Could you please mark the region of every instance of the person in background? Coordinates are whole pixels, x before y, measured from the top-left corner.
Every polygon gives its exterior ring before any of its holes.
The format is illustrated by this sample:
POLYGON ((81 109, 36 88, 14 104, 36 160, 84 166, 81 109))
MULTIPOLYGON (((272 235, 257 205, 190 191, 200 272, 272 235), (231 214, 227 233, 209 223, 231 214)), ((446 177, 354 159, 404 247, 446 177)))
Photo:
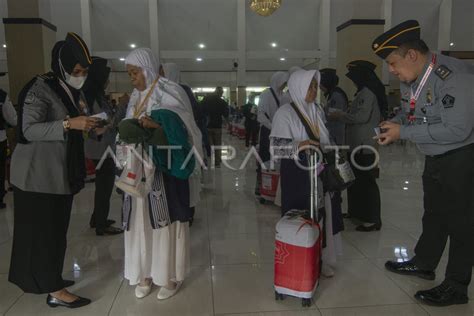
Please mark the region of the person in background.
MULTIPOLYGON (((376 154, 371 150, 367 149, 363 149, 356 151, 357 147, 362 145, 369 146, 376 149, 378 145, 374 139, 374 128, 377 127, 381 120, 381 113, 386 103, 385 91, 382 84, 382 89, 378 89, 379 85, 373 84, 375 74, 373 70, 361 65, 349 67, 349 72, 345 75, 357 86, 357 93, 350 109, 346 112, 338 110, 330 112, 328 116, 328 120, 342 122, 346 124, 346 140, 351 152, 354 152, 354 159, 358 166, 368 167, 373 165, 376 161, 376 154)), ((377 176, 374 169, 368 170, 362 170, 352 163, 352 167, 356 178, 353 185, 348 188, 348 212, 349 216, 361 221, 363 223, 355 228, 357 231, 364 232, 379 231, 382 225, 381 218, 381 209, 380 192, 376 180, 377 176)))
MULTIPOLYGON (((223 119, 228 120, 229 116, 229 107, 226 101, 222 99, 223 93, 223 87, 217 87, 213 94, 205 97, 202 102, 203 111, 208 118, 208 124, 207 126, 210 146, 222 146, 222 131, 223 119)), ((222 159, 221 156, 221 149, 214 149, 215 161, 215 167, 220 167, 222 159)))
MULTIPOLYGON (((257 118, 260 124, 259 155, 263 162, 266 162, 270 160, 270 132, 272 128, 272 124, 273 118, 280 106, 284 95, 285 95, 283 91, 287 85, 287 82, 289 78, 289 72, 275 72, 271 78, 270 84, 270 88, 267 89, 261 94, 259 104, 257 118)), ((260 163, 257 168, 257 183, 255 193, 258 197, 260 195, 261 173, 260 163)), ((285 104, 290 102, 291 98, 285 98, 285 104)))
POLYGON ((258 108, 255 102, 255 97, 256 97, 253 93, 249 98, 249 102, 243 106, 242 111, 245 118, 246 140, 246 147, 252 146, 256 146, 257 144, 258 135, 260 126, 257 119, 257 114, 258 108))
POLYGON ((76 33, 69 33, 64 41, 57 42, 53 48, 51 64, 52 72, 36 77, 27 84, 19 94, 19 118, 17 126, 18 143, 13 154, 11 168, 11 182, 14 187, 14 225, 13 242, 9 276, 9 281, 17 285, 26 293, 42 294, 49 293, 45 302, 51 307, 63 306, 69 308, 77 308, 90 304, 91 300, 71 294, 66 288, 73 285, 74 281, 64 280, 62 276, 67 243, 67 235, 74 195, 84 188, 86 174, 83 133, 97 128, 98 119, 89 117, 83 111, 85 102, 82 98, 80 90, 85 82, 92 60, 85 42, 76 33))
MULTIPOLYGON (((335 69, 326 68, 321 70, 321 77, 320 88, 326 99, 326 106, 325 110, 326 116, 333 111, 347 111, 348 107, 348 99, 346 93, 338 86, 339 80, 335 69)), ((342 192, 338 191, 335 192, 331 192, 331 197, 333 220, 333 231, 336 233, 344 229, 344 226, 342 210, 342 192)), ((345 123, 340 121, 332 121, 326 120, 326 126, 329 132, 332 142, 339 146, 345 145, 345 123)))
MULTIPOLYGON (((6 131, 8 126, 12 126, 13 127, 17 125, 17 115, 16 111, 11 102, 6 92, 0 89, 0 106, 1 110, 0 115, 0 209, 6 208, 6 204, 4 202, 4 197, 6 193, 5 185, 6 177, 6 165, 8 144, 6 131)), ((4 75, 4 73, 0 73, 0 76, 4 75)))
POLYGON ((85 140, 85 154, 87 158, 92 160, 96 168, 94 208, 90 221, 90 227, 95 228, 97 236, 121 234, 124 231, 111 225, 116 222, 108 219, 110 208, 110 200, 115 181, 116 167, 114 159, 111 156, 107 155, 107 151, 115 152, 115 145, 118 123, 125 117, 126 111, 126 106, 116 107, 109 105, 105 92, 109 77, 110 69, 107 65, 107 60, 99 57, 93 57, 88 76, 85 84, 83 90, 87 103, 88 115, 105 115, 103 119, 108 124, 98 129, 85 140))

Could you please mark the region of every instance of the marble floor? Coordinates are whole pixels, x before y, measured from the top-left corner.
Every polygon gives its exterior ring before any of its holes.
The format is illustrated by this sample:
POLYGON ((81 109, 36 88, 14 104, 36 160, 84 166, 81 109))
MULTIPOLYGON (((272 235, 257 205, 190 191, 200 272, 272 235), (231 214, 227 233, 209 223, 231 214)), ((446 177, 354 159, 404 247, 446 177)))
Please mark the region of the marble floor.
MULTIPOLYGON (((93 186, 89 184, 75 199, 69 234, 64 276, 76 281, 73 292, 92 299, 93 304, 77 310, 51 309, 45 303, 45 296, 25 294, 7 281, 13 228, 12 193, 6 196, 7 210, 0 210, 0 315, 167 315, 263 315, 267 316, 368 315, 474 315, 474 299, 466 305, 444 308, 436 308, 419 305, 412 296, 417 290, 430 288, 442 280, 446 263, 446 255, 438 267, 436 281, 425 281, 420 279, 395 275, 384 270, 384 261, 393 258, 401 259, 410 257, 421 230, 422 202, 421 174, 424 160, 411 144, 405 146, 396 145, 381 149, 381 177, 379 181, 382 197, 383 228, 380 232, 360 233, 355 231, 355 225, 347 220, 343 237, 343 255, 339 257, 335 277, 321 280, 312 308, 302 308, 300 300, 289 298, 284 301, 275 301, 273 289, 273 252, 275 225, 279 218, 279 209, 272 205, 262 205, 254 198, 255 166, 252 161, 246 169, 234 171, 223 167, 207 177, 207 184, 196 212, 196 220, 191 229, 192 249, 192 270, 180 293, 167 301, 157 301, 155 289, 151 295, 141 300, 135 299, 134 290, 123 277, 123 236, 99 237, 87 225, 92 208, 93 186)), ((232 165, 238 166, 245 156, 245 149, 237 139, 226 135, 225 142, 241 149, 232 165)), ((113 194, 111 217, 119 221, 121 202, 118 194, 113 194)), ((474 298, 474 285, 469 291, 474 298)))

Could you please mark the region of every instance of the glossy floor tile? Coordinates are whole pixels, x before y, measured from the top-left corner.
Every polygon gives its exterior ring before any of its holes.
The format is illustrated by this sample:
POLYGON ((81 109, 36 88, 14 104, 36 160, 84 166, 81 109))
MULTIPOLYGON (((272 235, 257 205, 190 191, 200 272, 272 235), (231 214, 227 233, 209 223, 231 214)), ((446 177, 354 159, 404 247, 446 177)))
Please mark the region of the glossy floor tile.
MULTIPOLYGON (((440 263, 436 281, 429 281, 392 274, 384 269, 384 262, 389 259, 405 260, 411 257, 421 230, 421 219, 423 214, 421 174, 423 170, 423 158, 412 145, 396 145, 381 149, 381 176, 379 184, 381 190, 383 227, 380 232, 362 233, 355 231, 357 223, 346 220, 342 240, 343 253, 339 256, 334 278, 322 278, 310 309, 302 308, 300 299, 288 298, 283 301, 275 301, 273 286, 273 262, 275 225, 280 217, 280 209, 271 203, 263 204, 254 197, 256 160, 251 158, 245 169, 230 170, 223 167, 207 173, 201 201, 196 210, 196 217, 191 230, 191 272, 182 289, 174 298, 159 302, 156 297, 159 288, 155 288, 149 296, 140 300, 135 298, 134 289, 123 277, 123 235, 99 237, 89 227, 89 220, 93 207, 94 184, 89 184, 75 199, 68 237, 68 246, 63 276, 77 281, 70 291, 94 300, 91 305, 77 310, 69 310, 62 308, 51 309, 45 303, 46 296, 25 294, 8 281, 8 275, 13 229, 12 193, 6 195, 7 210, 0 210, 0 315, 164 315, 203 315, 302 316, 329 316, 401 315, 405 316, 432 315, 474 315, 474 303, 446 308, 434 308, 421 305, 412 297, 416 291, 434 286, 442 281, 447 261, 446 252, 440 263)), ((244 161, 247 154, 240 141, 225 135, 225 142, 239 149, 231 165, 238 166, 244 161)), ((110 217, 120 225, 121 215, 121 200, 119 195, 113 192, 110 217)), ((470 285, 471 298, 474 298, 474 285, 470 285)))

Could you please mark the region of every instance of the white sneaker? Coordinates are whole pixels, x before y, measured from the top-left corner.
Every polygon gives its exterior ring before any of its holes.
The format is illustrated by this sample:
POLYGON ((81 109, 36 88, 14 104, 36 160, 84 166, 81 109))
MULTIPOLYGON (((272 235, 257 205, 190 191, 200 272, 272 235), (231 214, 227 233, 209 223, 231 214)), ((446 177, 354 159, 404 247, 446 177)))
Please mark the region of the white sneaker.
POLYGON ((135 296, 140 299, 141 299, 147 296, 151 293, 152 287, 152 282, 149 283, 151 284, 144 286, 140 286, 140 284, 137 285, 135 289, 135 296))
POLYGON ((157 295, 157 299, 161 300, 165 300, 172 297, 173 296, 178 292, 183 282, 177 282, 176 285, 175 289, 171 290, 166 288, 167 287, 161 287, 157 295))
POLYGON ((326 264, 323 264, 322 267, 321 273, 324 277, 329 278, 333 277, 335 275, 335 271, 332 268, 332 267, 326 264))

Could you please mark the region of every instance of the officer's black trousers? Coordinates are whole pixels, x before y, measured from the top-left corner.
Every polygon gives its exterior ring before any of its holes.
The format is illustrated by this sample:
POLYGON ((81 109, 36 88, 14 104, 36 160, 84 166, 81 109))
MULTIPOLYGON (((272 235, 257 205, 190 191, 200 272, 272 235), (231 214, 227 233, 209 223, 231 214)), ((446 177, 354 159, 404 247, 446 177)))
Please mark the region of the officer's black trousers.
MULTIPOLYGON (((91 218, 91 222, 95 223, 98 229, 103 229, 107 227, 107 219, 109 214, 110 208, 110 200, 114 185, 115 179, 115 168, 116 168, 114 160, 112 158, 108 158, 103 161, 103 163, 99 169, 96 169, 95 189, 94 204, 94 211, 91 218)), ((93 160, 96 168, 101 160, 93 160)))
POLYGON ((423 270, 435 270, 443 254, 448 238, 450 242, 449 259, 445 277, 445 281, 454 286, 462 293, 467 293, 467 288, 471 280, 472 268, 474 261, 474 144, 458 149, 440 156, 426 157, 423 176, 424 202, 423 231, 415 249, 415 263, 423 270))

